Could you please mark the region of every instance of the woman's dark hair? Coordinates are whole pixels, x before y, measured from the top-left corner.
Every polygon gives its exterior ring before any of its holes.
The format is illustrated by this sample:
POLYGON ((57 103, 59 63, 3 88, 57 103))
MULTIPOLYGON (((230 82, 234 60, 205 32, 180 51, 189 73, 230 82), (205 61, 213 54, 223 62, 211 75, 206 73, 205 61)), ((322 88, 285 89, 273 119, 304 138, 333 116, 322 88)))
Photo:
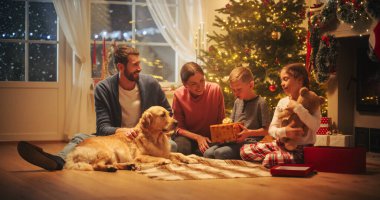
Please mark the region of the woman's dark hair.
POLYGON ((291 63, 293 64, 289 64, 283 67, 282 70, 283 70, 288 74, 292 76, 296 79, 302 78, 303 86, 309 88, 309 80, 308 73, 303 63, 291 63))
POLYGON ((180 76, 182 81, 182 83, 186 83, 190 77, 194 75, 197 72, 202 73, 200 74, 204 75, 204 73, 202 69, 197 63, 193 62, 188 62, 183 65, 180 72, 180 76))

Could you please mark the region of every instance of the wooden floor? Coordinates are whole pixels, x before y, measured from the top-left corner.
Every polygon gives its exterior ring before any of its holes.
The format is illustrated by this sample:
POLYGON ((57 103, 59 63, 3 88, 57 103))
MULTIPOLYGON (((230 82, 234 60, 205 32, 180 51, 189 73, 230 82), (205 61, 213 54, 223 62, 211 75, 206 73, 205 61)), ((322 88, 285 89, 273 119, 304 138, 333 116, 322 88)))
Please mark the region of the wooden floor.
MULTIPOLYGON (((83 172, 66 170, 53 172, 47 172, 25 162, 18 154, 16 148, 16 143, 4 143, 0 144, 0 199, 5 200, 12 199, 92 199, 137 199, 166 199, 170 200, 199 199, 217 200, 232 199, 316 199, 320 200, 331 199, 363 199, 367 200, 374 199, 380 199, 380 167, 375 165, 368 165, 366 174, 357 175, 328 173, 320 173, 308 178, 262 177, 258 178, 224 179, 179 181, 164 181, 152 180, 142 175, 129 171, 119 171, 115 173, 95 172, 83 172)), ((51 143, 35 143, 41 146, 47 151, 55 153, 61 149, 65 143, 53 142, 51 143)))

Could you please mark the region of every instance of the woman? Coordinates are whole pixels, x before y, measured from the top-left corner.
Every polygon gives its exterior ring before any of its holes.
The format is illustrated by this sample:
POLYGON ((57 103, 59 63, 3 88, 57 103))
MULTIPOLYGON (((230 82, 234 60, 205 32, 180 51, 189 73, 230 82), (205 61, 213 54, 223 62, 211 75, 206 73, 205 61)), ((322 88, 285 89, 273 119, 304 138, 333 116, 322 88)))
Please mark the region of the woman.
POLYGON ((210 138, 210 125, 223 123, 222 122, 225 116, 224 98, 220 87, 215 83, 206 82, 203 70, 196 62, 188 62, 182 66, 180 74, 183 85, 174 92, 173 105, 174 118, 178 121, 178 128, 174 137, 174 141, 176 142, 178 147, 177 151, 186 155, 193 154, 202 155, 209 148, 210 138))

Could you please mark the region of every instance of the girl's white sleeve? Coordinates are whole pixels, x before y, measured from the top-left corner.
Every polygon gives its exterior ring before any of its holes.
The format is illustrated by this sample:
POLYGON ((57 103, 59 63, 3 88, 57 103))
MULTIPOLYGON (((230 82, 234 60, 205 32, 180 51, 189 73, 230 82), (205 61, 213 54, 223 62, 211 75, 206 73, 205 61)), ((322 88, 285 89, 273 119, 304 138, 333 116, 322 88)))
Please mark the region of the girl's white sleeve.
POLYGON ((321 117, 320 108, 318 108, 318 111, 312 115, 313 114, 310 114, 308 110, 304 108, 301 104, 300 104, 296 106, 293 111, 297 114, 301 121, 309 128, 312 133, 316 133, 320 126, 321 117))
POLYGON ((284 98, 280 100, 275 110, 272 121, 269 127, 269 129, 268 131, 271 136, 275 138, 281 138, 286 137, 286 134, 285 127, 281 127, 281 121, 278 117, 279 112, 281 112, 284 107, 284 105, 286 106, 289 101, 284 98))

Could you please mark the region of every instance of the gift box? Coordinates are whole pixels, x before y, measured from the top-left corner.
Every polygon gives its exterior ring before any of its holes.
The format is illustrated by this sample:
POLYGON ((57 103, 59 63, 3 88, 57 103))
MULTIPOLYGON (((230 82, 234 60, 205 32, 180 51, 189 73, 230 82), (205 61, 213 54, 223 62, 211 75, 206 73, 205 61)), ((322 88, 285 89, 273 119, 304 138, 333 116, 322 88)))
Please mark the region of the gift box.
POLYGON ((353 173, 351 174, 361 173, 365 172, 366 168, 366 149, 361 147, 349 148, 351 147, 304 147, 304 159, 305 163, 313 166, 315 170, 323 172, 346 173, 353 173))
POLYGON ((210 127, 211 137, 211 141, 214 143, 218 143, 235 142, 237 139, 237 134, 241 132, 242 130, 239 126, 244 124, 239 122, 237 123, 231 123, 212 125, 210 127))
POLYGON ((299 177, 303 177, 310 176, 314 171, 314 169, 312 165, 302 164, 281 164, 276 166, 275 166, 270 169, 270 172, 272 176, 284 176, 299 177))
POLYGON ((330 130, 329 125, 329 121, 330 121, 328 117, 321 117, 321 122, 320 127, 317 131, 316 134, 319 135, 326 135, 330 130))
POLYGON ((335 135, 316 135, 316 141, 314 145, 315 146, 327 146, 344 147, 352 147, 353 145, 353 137, 350 135, 346 135, 339 134, 335 135))

